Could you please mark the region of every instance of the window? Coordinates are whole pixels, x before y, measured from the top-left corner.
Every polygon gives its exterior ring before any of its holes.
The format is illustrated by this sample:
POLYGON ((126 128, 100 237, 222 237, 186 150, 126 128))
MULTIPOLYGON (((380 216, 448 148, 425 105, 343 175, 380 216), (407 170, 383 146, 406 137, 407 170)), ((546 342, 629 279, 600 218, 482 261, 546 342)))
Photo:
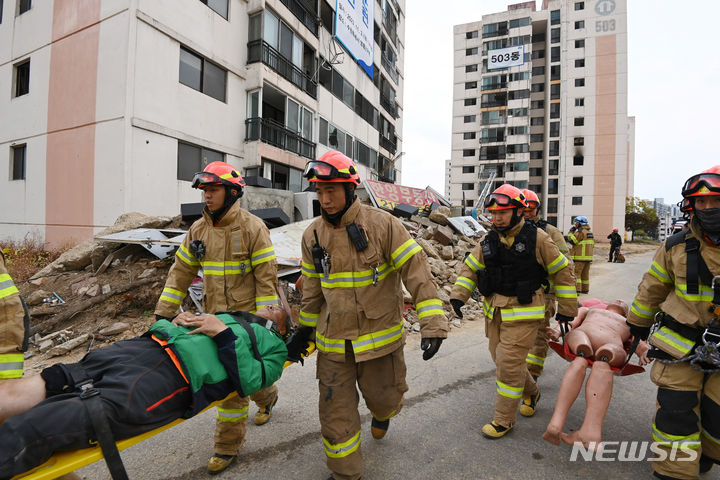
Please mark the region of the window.
POLYGON ((556 118, 560 118, 560 103, 554 103, 550 105, 550 117, 551 119, 556 118))
POLYGON ((582 21, 576 21, 574 25, 575 30, 582 29, 585 27, 584 20, 580 20, 582 21))
POLYGON ((584 48, 585 46, 585 40, 583 39, 579 39, 574 41, 575 48, 584 48))
POLYGON ((535 83, 531 85, 531 91, 534 92, 540 92, 544 91, 544 83, 535 83))
POLYGON ((574 62, 574 66, 577 68, 584 67, 585 65, 585 60, 584 58, 582 59, 576 59, 574 62))
POLYGON ((484 125, 493 124, 497 124, 506 123, 506 112, 503 110, 497 110, 491 111, 482 112, 482 124, 484 125))
POLYGON ((545 58, 545 50, 543 49, 535 49, 537 50, 533 50, 531 56, 532 59, 541 59, 545 58))
POLYGON ((472 64, 470 65, 466 65, 465 68, 465 72, 468 73, 477 72, 478 70, 478 65, 476 64, 472 64))
POLYGON ((552 84, 550 87, 550 98, 553 99, 559 99, 560 97, 560 84, 558 83, 556 84, 552 84))
POLYGON ((214 98, 225 103, 226 95, 226 71, 220 67, 186 49, 181 46, 180 53, 179 82, 214 98))
POLYGON ((187 143, 178 141, 177 180, 192 181, 195 173, 201 171, 210 163, 214 161, 225 161, 225 156, 223 153, 187 143))
POLYGON ((545 104, 544 100, 534 100, 536 101, 531 101, 530 108, 531 109, 543 109, 545 104))
POLYGON ((475 81, 471 82, 465 82, 465 89, 472 89, 477 88, 477 82, 475 81))
POLYGON ((477 31, 466 32, 466 39, 469 39, 478 38, 478 31, 476 30, 477 31))
POLYGON ((583 177, 573 177, 572 180, 572 185, 576 186, 580 186, 583 185, 583 177))
POLYGON ((583 146, 584 144, 584 137, 574 137, 574 146, 583 146))
MULTIPOLYGON (((559 141, 550 141, 548 151, 549 156, 559 156, 559 141)), ((551 160, 550 167, 550 175, 557 175, 557 160, 551 160), (555 169, 552 168, 552 162, 555 162, 555 169)))
POLYGON ((559 137, 560 135, 560 122, 551 122, 549 126, 550 126, 549 131, 549 136, 552 137, 559 137))
POLYGON ((11 180, 24 180, 26 177, 26 144, 21 145, 17 145, 11 146, 12 159, 11 160, 12 169, 11 174, 11 180))
POLYGON ((574 9, 575 11, 584 10, 584 2, 575 2, 574 7, 574 9))
POLYGON ((464 106, 473 106, 477 104, 477 99, 475 98, 467 98, 465 99, 464 100, 464 106))
POLYGON ((542 142, 544 139, 544 134, 540 133, 538 134, 531 134, 530 137, 530 142, 534 143, 537 142, 542 142))
POLYGON ((575 106, 584 106, 584 98, 575 98, 575 106))
POLYGON ((523 117, 528 115, 528 109, 526 108, 515 108, 511 109, 508 109, 507 114, 508 117, 523 117))
POLYGON ((529 98, 531 92, 527 89, 522 89, 524 90, 519 90, 509 91, 507 96, 508 100, 513 100, 529 98))
POLYGON ((515 72, 517 73, 512 73, 508 74, 508 81, 515 81, 528 80, 530 77, 529 72, 515 72))
POLYGON ((475 167, 473 166, 463 166, 462 169, 462 173, 474 173, 475 171, 475 167))
POLYGON ((476 47, 472 47, 474 48, 470 48, 466 49, 466 56, 476 55, 478 52, 478 48, 476 47))
POLYGON ((537 150, 539 151, 530 151, 530 159, 543 159, 543 151, 541 150, 537 150))
POLYGON ((560 47, 552 47, 551 50, 551 62, 559 62, 560 60, 560 47))
POLYGON ((532 68, 532 74, 533 76, 540 75, 544 75, 545 73, 545 66, 536 66, 532 68))
POLYGON ((29 93, 30 67, 30 60, 25 61, 14 65, 15 81, 14 97, 17 97, 25 95, 29 93))
POLYGON ((474 190, 474 183, 462 183, 462 190, 465 191, 474 190))
POLYGON ((584 165, 584 157, 581 155, 575 155, 573 158, 573 165, 576 166, 580 166, 584 165))
POLYGON ((532 34, 532 43, 541 43, 545 41, 546 37, 545 33, 543 32, 543 33, 532 34))
POLYGON ((585 79, 583 78, 579 78, 575 79, 574 83, 576 87, 581 87, 585 86, 585 79))
POLYGON ((476 132, 464 132, 463 134, 463 138, 464 140, 475 139, 476 137, 476 132))
POLYGON ((211 9, 227 20, 228 16, 228 0, 199 0, 206 5, 211 9))
POLYGON ((476 115, 468 115, 464 116, 464 123, 471 123, 476 121, 476 115))
POLYGON ((507 153, 527 153, 529 150, 529 145, 527 144, 510 144, 512 145, 507 145, 506 148, 507 153))
POLYGON ((544 117, 532 117, 530 121, 530 125, 533 126, 544 125, 544 117))
POLYGON ((556 80, 560 80, 561 78, 561 66, 559 65, 554 65, 550 67, 551 75, 550 79, 551 81, 556 80))
POLYGON ((574 126, 583 126, 584 124, 584 117, 575 117, 574 120, 574 126))
POLYGON ((551 21, 551 25, 555 25, 560 24, 560 10, 553 10, 550 15, 551 21))
POLYGON ((483 129, 481 133, 481 137, 480 142, 482 143, 495 142, 500 142, 505 140, 505 128, 491 128, 489 129, 483 129))
POLYGON ((0 0, 0 25, 2 22, 3 5, 3 0, 0 0))
POLYGON ((526 126, 516 126, 512 127, 508 127, 508 132, 507 130, 508 135, 518 135, 527 134, 528 132, 528 127, 526 126))
POLYGON ((558 179, 549 179, 548 182, 548 194, 557 194, 558 192, 558 179))
POLYGON ((28 11, 32 8, 32 0, 19 0, 18 5, 18 11, 17 15, 20 15, 28 11))
POLYGON ((473 149, 464 149, 463 152, 463 157, 471 157, 475 156, 475 150, 473 149))
MULTIPOLYGON (((542 176, 542 168, 530 168, 529 171, 529 175, 532 176, 542 176)), ((542 189, 540 188, 531 188, 532 191, 538 192, 542 189)))
MULTIPOLYGON (((558 199, 556 198, 548 198, 547 201, 548 209, 548 213, 557 213, 558 207, 558 199)), ((556 217, 549 217, 548 220, 549 221, 552 219, 556 219, 556 217)))
POLYGON ((498 22, 498 23, 483 25, 483 38, 487 38, 492 37, 506 35, 508 27, 507 26, 507 22, 498 22))
POLYGON ((509 28, 516 28, 529 25, 530 23, 530 17, 525 17, 523 18, 510 20, 509 23, 509 28))
POLYGON ((582 197, 578 196, 574 196, 573 198, 572 196, 572 205, 582 205, 582 197))
POLYGON ((551 29, 551 42, 549 43, 559 43, 560 41, 560 27, 551 29))

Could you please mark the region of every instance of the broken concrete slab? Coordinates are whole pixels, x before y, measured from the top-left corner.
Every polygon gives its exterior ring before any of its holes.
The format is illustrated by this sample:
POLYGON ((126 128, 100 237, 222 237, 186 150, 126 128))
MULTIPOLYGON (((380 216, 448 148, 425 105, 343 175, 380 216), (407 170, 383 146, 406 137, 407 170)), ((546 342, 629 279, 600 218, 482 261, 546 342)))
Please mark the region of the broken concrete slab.
POLYGON ((428 256, 434 259, 439 259, 440 257, 438 252, 427 240, 418 238, 416 241, 423 249, 428 256))
POLYGON ((439 225, 435 230, 433 235, 433 239, 445 246, 453 244, 453 234, 450 228, 445 226, 439 225))

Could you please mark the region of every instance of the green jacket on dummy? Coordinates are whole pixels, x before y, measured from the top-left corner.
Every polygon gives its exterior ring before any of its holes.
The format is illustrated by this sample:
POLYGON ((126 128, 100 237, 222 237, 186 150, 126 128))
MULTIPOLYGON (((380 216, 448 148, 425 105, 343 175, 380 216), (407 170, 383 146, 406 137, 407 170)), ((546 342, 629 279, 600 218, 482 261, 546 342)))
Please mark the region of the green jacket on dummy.
POLYGON ((147 334, 167 342, 165 348, 169 348, 176 356, 185 377, 190 383, 193 393, 192 407, 186 413, 186 418, 196 414, 214 401, 221 400, 234 391, 241 397, 249 395, 276 382, 280 378, 287 355, 287 349, 283 340, 279 334, 256 323, 247 322, 246 326, 253 332, 256 341, 252 343, 249 332, 241 323, 246 321, 241 317, 246 316, 252 321, 252 316, 265 324, 265 319, 241 312, 231 314, 223 313, 216 316, 229 327, 212 338, 202 334, 194 335, 188 334, 192 329, 176 325, 167 320, 159 320, 150 327, 147 334), (253 344, 257 346, 257 357, 253 344), (262 358, 262 364, 256 357, 262 358))

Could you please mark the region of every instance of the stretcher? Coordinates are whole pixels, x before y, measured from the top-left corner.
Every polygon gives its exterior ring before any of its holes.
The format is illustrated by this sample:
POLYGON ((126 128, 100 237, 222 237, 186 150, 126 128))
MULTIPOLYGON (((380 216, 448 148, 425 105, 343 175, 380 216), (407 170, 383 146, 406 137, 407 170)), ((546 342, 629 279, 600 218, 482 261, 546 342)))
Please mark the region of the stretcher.
MULTIPOLYGON (((72 472, 103 459, 102 451, 99 445, 93 447, 72 451, 57 452, 45 463, 25 473, 15 476, 10 480, 51 480, 72 472)), ((177 419, 171 423, 137 436, 115 442, 119 451, 139 443, 177 425, 189 419, 177 419)), ((223 403, 227 399, 238 394, 234 391, 225 399, 211 403, 203 412, 223 403)), ((315 343, 310 341, 307 350, 303 357, 309 356, 315 349, 315 343)), ((295 362, 286 361, 284 369, 295 362)))

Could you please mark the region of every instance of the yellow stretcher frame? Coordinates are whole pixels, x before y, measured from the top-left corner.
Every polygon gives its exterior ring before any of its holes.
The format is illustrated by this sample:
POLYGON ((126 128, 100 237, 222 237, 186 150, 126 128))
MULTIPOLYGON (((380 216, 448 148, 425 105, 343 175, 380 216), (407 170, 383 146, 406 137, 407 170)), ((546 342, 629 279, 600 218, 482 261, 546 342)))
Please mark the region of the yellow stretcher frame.
MULTIPOLYGON (((46 462, 27 472, 15 476, 10 480, 51 480, 84 467, 104 458, 100 446, 96 446, 72 451, 65 451, 56 453, 46 462)), ((178 419, 170 423, 140 435, 115 442, 119 451, 123 450, 190 419, 178 419)), ((210 404, 201 413, 218 405, 237 394, 233 392, 224 399, 210 404)), ((315 342, 309 342, 306 354, 302 357, 306 357, 315 351, 315 342)), ((287 368, 295 362, 286 361, 283 368, 287 368)))

